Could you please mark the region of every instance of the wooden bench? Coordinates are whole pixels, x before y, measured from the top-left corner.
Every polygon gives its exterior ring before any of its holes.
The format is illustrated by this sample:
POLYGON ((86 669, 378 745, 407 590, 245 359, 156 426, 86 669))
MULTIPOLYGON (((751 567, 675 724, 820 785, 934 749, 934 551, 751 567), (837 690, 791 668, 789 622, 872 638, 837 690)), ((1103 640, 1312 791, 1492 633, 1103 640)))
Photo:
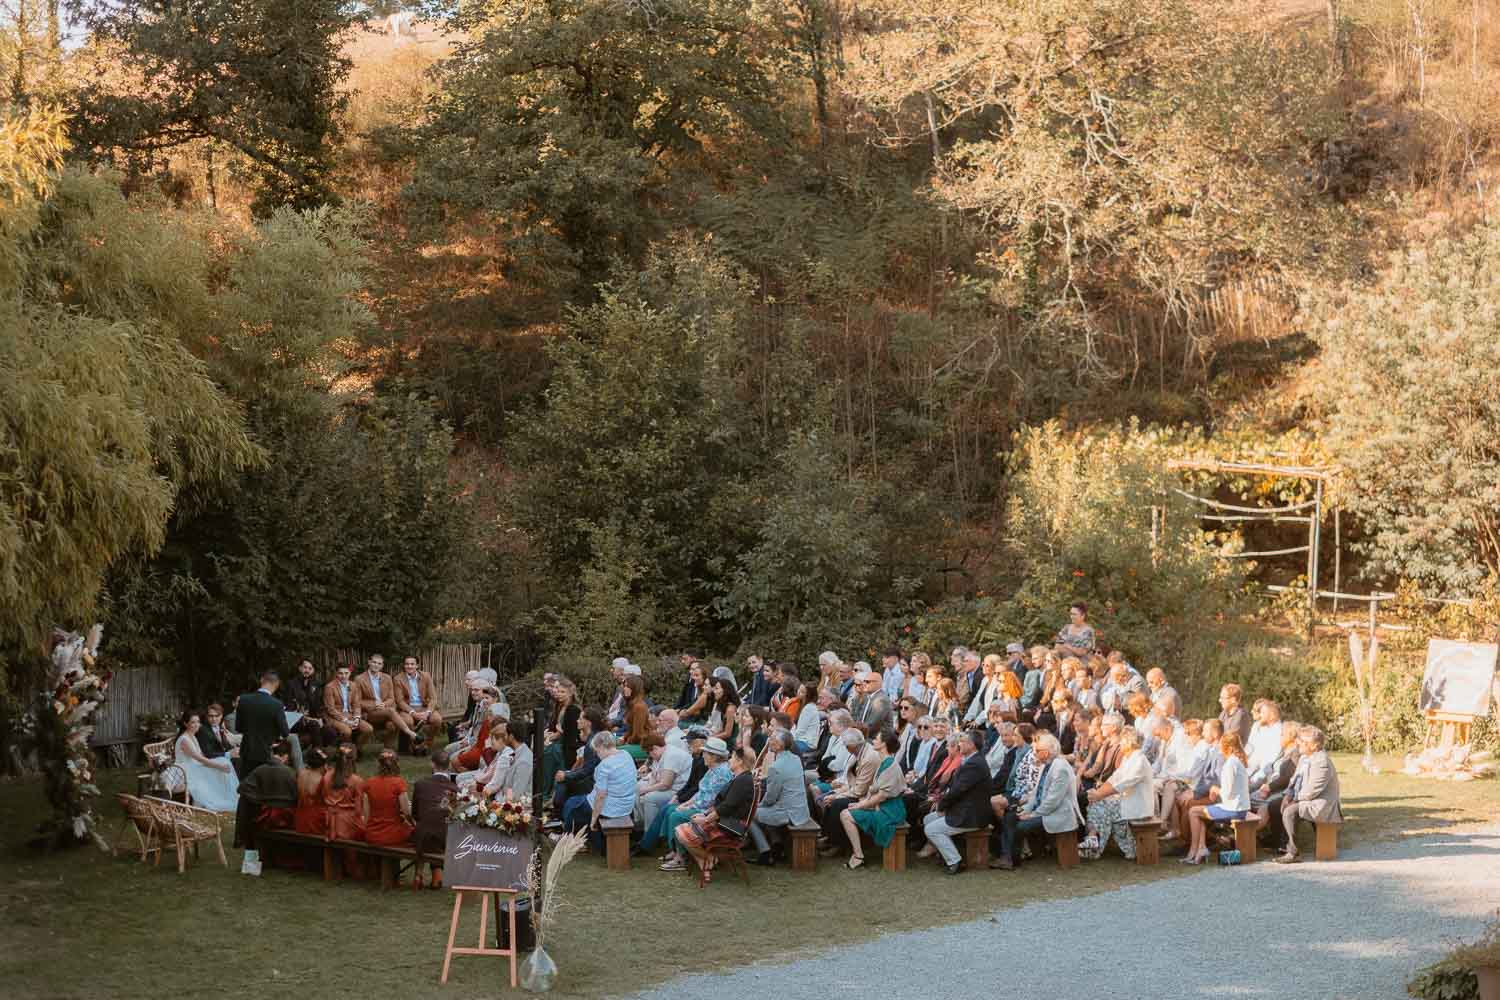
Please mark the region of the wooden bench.
POLYGON ((1259 829, 1259 825, 1256 819, 1247 817, 1246 819, 1230 821, 1235 842, 1235 849, 1240 853, 1240 864, 1250 864, 1257 861, 1257 837, 1259 829))
POLYGON ((1053 837, 1058 867, 1063 870, 1078 866, 1080 862, 1077 833, 1076 829, 1054 834, 1053 837))
POLYGON ((607 869, 614 871, 630 871, 630 835, 633 829, 633 819, 630 815, 621 817, 601 819, 600 826, 605 838, 607 869))
POLYGON ((341 852, 348 851, 360 856, 375 858, 379 865, 381 888, 389 889, 395 888, 400 870, 408 863, 423 861, 440 868, 445 860, 441 854, 425 854, 419 858, 414 847, 406 846, 388 846, 374 845, 359 841, 336 840, 284 830, 256 830, 255 840, 265 862, 273 863, 276 846, 315 848, 321 852, 323 881, 340 881, 343 874, 341 852))
POLYGON ((1135 842, 1135 864, 1143 866, 1158 865, 1160 856, 1159 837, 1163 825, 1158 820, 1129 822, 1129 826, 1135 842))
POLYGON ((982 870, 987 868, 989 857, 988 847, 990 832, 988 828, 965 832, 962 836, 964 842, 963 857, 966 867, 971 870, 982 870))
POLYGON ((891 842, 883 849, 882 870, 889 872, 902 872, 907 869, 908 837, 910 827, 908 823, 902 822, 894 828, 891 842))
POLYGON ((1316 861, 1332 861, 1336 859, 1338 851, 1338 836, 1340 824, 1326 823, 1315 823, 1316 836, 1314 856, 1316 861))
POLYGON ((789 844, 790 865, 793 871, 802 872, 815 872, 817 865, 816 839, 822 828, 815 822, 810 821, 802 824, 786 827, 789 844))

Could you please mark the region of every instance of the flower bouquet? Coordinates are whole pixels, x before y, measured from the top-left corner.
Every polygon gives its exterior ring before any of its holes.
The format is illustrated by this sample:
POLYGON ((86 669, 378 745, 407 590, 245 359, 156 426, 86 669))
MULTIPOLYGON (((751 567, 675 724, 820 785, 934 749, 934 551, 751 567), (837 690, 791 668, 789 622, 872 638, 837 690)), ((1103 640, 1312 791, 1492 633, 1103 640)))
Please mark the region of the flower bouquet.
POLYGON ((504 799, 489 799, 479 788, 472 787, 450 795, 447 801, 449 822, 466 823, 515 835, 525 834, 530 831, 533 821, 533 815, 529 801, 513 799, 508 791, 504 799))

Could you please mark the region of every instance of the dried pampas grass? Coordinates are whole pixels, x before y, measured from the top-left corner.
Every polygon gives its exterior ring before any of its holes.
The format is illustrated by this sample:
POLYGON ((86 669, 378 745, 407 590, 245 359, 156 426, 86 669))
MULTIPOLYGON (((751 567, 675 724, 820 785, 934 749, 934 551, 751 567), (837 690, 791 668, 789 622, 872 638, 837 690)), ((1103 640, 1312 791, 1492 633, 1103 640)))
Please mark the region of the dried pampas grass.
POLYGON ((561 899, 557 892, 562 870, 572 859, 586 848, 587 834, 581 831, 563 835, 553 846, 544 865, 541 851, 535 852, 528 874, 528 880, 533 899, 532 916, 538 951, 542 948, 546 933, 555 919, 561 907, 561 899))

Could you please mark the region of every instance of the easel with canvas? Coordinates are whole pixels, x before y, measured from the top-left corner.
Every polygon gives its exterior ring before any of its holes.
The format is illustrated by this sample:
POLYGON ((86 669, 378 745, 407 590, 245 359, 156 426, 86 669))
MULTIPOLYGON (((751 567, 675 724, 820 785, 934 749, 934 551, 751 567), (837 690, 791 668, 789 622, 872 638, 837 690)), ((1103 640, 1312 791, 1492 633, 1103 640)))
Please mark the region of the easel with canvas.
POLYGON ((517 965, 518 938, 516 920, 518 890, 471 886, 452 886, 456 893, 440 982, 446 984, 449 974, 451 959, 454 955, 480 955, 509 958, 510 987, 516 988, 518 984, 517 965), (455 946, 465 892, 479 893, 481 904, 478 945, 472 948, 455 946), (501 910, 507 910, 509 948, 488 948, 489 914, 492 894, 495 898, 496 920, 501 919, 501 910), (501 908, 501 895, 509 896, 510 906, 501 908))

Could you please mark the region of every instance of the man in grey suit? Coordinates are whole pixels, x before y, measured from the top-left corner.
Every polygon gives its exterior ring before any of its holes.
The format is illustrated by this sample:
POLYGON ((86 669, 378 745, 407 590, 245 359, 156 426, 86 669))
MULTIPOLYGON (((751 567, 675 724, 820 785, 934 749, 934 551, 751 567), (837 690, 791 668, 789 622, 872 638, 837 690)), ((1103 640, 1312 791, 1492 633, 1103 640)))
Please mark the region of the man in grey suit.
POLYGON ((786 730, 774 730, 768 740, 768 750, 774 755, 765 776, 763 794, 749 831, 759 856, 747 860, 754 864, 770 865, 772 861, 770 846, 763 827, 780 828, 808 823, 810 818, 806 787, 801 761, 794 749, 792 734, 786 730))
POLYGON ((872 736, 891 726, 892 704, 889 698, 883 691, 883 676, 867 667, 855 673, 855 686, 858 693, 851 701, 850 711, 854 721, 867 727, 868 733, 872 736))
POLYGON ((1318 824, 1342 824, 1338 776, 1325 747, 1326 740, 1322 731, 1315 726, 1304 726, 1298 731, 1298 746, 1301 757, 1282 803, 1282 819, 1287 838, 1287 849, 1275 859, 1279 863, 1298 863, 1300 859, 1295 838, 1297 820, 1302 819, 1318 824))
POLYGON ((1001 855, 990 862, 990 867, 1013 871, 1019 861, 1018 838, 1039 830, 1054 834, 1076 830, 1080 821, 1076 776, 1070 764, 1060 753, 1060 743, 1054 735, 1044 731, 1033 739, 1032 750, 1042 769, 1036 788, 1029 800, 1016 809, 1007 809, 1001 818, 1001 855))

